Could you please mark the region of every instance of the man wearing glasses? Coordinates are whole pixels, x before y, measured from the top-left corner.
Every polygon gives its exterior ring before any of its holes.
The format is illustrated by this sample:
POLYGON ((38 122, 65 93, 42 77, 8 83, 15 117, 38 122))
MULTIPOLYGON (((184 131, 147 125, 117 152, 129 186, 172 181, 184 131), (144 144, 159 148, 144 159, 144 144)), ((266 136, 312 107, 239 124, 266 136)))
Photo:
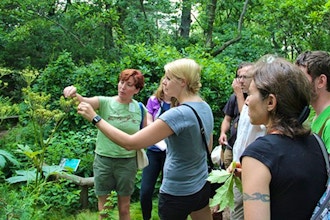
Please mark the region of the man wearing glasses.
POLYGON ((232 86, 234 93, 231 95, 224 108, 223 111, 225 115, 221 125, 220 136, 218 140, 220 145, 226 146, 224 153, 224 163, 226 169, 230 164, 232 162, 233 156, 232 152, 235 141, 236 141, 237 127, 240 113, 243 107, 245 100, 247 96, 247 92, 252 79, 252 75, 249 72, 253 65, 253 63, 241 63, 238 67, 236 73, 236 77, 233 81, 232 86), (227 138, 227 134, 229 131, 229 138, 227 138))

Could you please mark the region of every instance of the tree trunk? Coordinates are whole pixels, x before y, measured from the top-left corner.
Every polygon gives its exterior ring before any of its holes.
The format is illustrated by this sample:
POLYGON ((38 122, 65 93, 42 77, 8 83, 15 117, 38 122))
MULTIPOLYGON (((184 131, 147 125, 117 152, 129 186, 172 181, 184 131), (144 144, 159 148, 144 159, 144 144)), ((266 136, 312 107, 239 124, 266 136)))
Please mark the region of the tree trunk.
POLYGON ((183 4, 181 20, 180 31, 180 36, 187 39, 189 38, 190 28, 192 20, 191 19, 191 4, 190 0, 183 0, 183 4))
MULTIPOLYGON (((113 29, 112 26, 111 21, 105 21, 104 26, 104 48, 107 50, 109 50, 114 47, 114 43, 113 32, 112 33, 113 29)), ((110 4, 106 4, 106 10, 110 10, 111 6, 110 4)))
POLYGON ((215 17, 215 13, 217 4, 217 0, 210 0, 208 7, 208 15, 209 13, 207 24, 207 28, 205 34, 206 39, 205 44, 205 46, 211 48, 213 45, 212 40, 213 28, 215 17))

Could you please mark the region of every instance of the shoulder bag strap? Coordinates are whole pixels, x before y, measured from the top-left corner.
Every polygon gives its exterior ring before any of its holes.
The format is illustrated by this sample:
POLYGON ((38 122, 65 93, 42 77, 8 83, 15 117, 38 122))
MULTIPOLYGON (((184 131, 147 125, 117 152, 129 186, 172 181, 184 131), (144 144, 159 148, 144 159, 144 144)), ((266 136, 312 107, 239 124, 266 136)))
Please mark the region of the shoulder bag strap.
POLYGON ((208 148, 207 142, 206 140, 204 126, 203 128, 202 122, 198 114, 194 108, 187 104, 182 104, 180 105, 184 105, 190 108, 194 113, 198 121, 200 129, 200 134, 201 132, 202 137, 205 147, 207 154, 207 160, 208 158, 210 168, 213 169, 214 166, 212 162, 210 154, 208 148))
POLYGON ((318 133, 318 134, 321 138, 324 129, 327 122, 330 118, 330 116, 327 118, 326 119, 320 129, 318 133))
POLYGON ((326 212, 327 213, 329 209, 330 193, 330 189, 329 185, 330 183, 329 166, 330 168, 329 161, 329 156, 327 152, 326 148, 323 141, 322 140, 317 134, 313 133, 314 136, 318 142, 323 154, 325 162, 326 162, 326 166, 328 177, 327 184, 327 188, 326 190, 320 199, 317 206, 314 210, 311 220, 316 220, 323 219, 324 215, 325 210, 326 212))
POLYGON ((139 105, 141 112, 141 118, 140 129, 142 129, 143 128, 144 114, 143 104, 140 102, 139 101, 139 105))
POLYGON ((329 155, 323 141, 322 140, 319 135, 318 135, 314 133, 313 134, 314 136, 318 142, 322 152, 326 165, 327 172, 329 179, 330 177, 330 170, 329 159, 329 155))

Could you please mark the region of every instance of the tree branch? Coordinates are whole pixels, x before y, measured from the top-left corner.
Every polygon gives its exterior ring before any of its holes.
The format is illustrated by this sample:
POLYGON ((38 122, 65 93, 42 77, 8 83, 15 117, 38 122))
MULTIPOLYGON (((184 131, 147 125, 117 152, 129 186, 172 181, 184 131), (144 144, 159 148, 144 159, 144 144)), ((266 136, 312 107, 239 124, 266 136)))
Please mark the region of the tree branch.
POLYGON ((237 33, 238 33, 236 37, 226 42, 218 49, 211 53, 212 56, 214 57, 218 55, 229 46, 237 42, 241 39, 242 36, 241 35, 242 28, 245 14, 247 9, 248 3, 249 0, 245 0, 245 1, 242 12, 239 19, 238 24, 238 28, 237 33))
POLYGON ((82 177, 72 174, 67 174, 62 172, 62 173, 57 174, 57 177, 69 180, 73 182, 75 184, 81 186, 94 186, 94 177, 82 177))

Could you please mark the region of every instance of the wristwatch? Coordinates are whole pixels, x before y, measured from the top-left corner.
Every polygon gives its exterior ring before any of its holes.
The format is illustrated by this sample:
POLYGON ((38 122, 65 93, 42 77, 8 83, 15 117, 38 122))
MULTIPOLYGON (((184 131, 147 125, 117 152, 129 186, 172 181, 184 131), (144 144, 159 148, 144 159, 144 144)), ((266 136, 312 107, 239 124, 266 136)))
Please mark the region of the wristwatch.
POLYGON ((96 115, 92 120, 93 125, 95 125, 100 121, 101 121, 102 118, 98 115, 96 115))

